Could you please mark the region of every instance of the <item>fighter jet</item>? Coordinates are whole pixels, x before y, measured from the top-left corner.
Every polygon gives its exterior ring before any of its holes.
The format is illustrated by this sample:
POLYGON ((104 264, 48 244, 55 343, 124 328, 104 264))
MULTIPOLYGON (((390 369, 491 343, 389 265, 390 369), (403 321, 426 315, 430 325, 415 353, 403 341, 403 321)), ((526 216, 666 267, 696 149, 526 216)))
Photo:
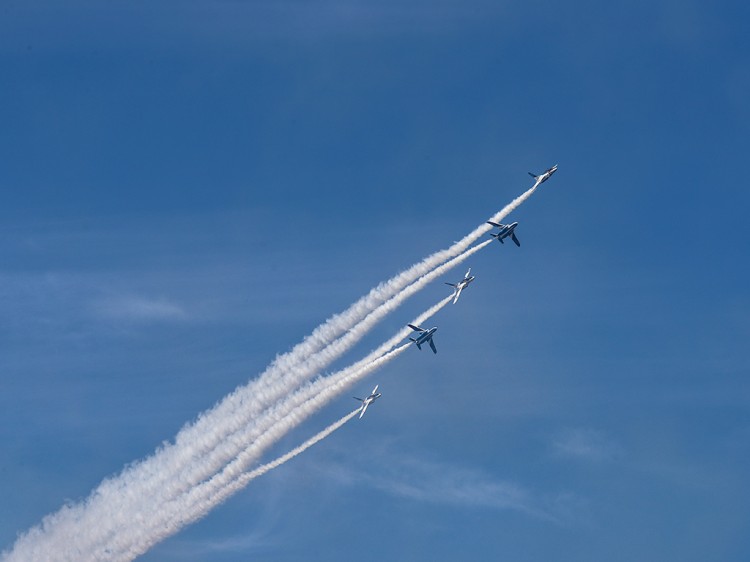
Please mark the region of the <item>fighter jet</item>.
POLYGON ((542 174, 538 175, 528 172, 530 176, 532 176, 536 181, 535 185, 539 185, 548 179, 557 169, 557 165, 555 165, 548 169, 542 174))
POLYGON ((437 352, 436 347, 433 340, 433 335, 437 329, 437 327, 430 328, 429 330, 410 324, 408 324, 409 327, 421 334, 415 338, 408 338, 413 341, 421 351, 421 345, 428 342, 435 355, 437 352))
POLYGON ((353 397, 357 400, 362 401, 361 411, 359 417, 361 419, 369 405, 380 397, 381 397, 381 393, 377 392, 378 388, 377 384, 370 395, 363 399, 364 398, 353 397))
POLYGON ((463 279, 456 284, 448 283, 447 282, 444 284, 454 287, 454 296, 453 305, 457 302, 462 290, 468 286, 476 277, 470 275, 471 269, 470 267, 463 279))
POLYGON ((497 233, 490 233, 492 237, 496 238, 500 243, 504 243, 503 240, 505 238, 510 237, 515 244, 520 247, 520 242, 516 236, 514 231, 518 224, 518 221, 508 225, 487 221, 487 223, 499 228, 501 230, 497 233))

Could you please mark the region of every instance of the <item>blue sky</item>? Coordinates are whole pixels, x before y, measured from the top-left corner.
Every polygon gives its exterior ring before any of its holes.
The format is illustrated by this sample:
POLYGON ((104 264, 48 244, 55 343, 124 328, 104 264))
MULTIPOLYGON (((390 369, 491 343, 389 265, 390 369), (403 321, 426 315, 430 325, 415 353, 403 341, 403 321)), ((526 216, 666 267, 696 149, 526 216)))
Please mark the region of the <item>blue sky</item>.
MULTIPOLYGON (((498 560, 748 559, 750 451, 750 292, 748 196, 745 173, 750 127, 750 42, 743 24, 750 14, 743 2, 633 2, 623 6, 589 2, 193 2, 5 2, 0 8, 0 186, 0 549, 61 505, 85 498, 98 483, 172 438, 180 428, 378 283, 467 233, 531 185, 526 172, 559 163, 559 172, 511 216, 523 247, 493 244, 466 262, 478 277, 457 303, 436 315, 438 356, 412 349, 362 383, 360 394, 379 382, 383 396, 362 421, 352 421, 311 450, 254 482, 203 520, 157 546, 142 560, 498 560)), ((437 281, 388 318, 335 367, 355 360, 447 293, 437 281)), ((282 440, 266 458, 285 452, 357 406, 344 395, 282 440)), ((459 279, 463 265, 444 280, 459 279)))

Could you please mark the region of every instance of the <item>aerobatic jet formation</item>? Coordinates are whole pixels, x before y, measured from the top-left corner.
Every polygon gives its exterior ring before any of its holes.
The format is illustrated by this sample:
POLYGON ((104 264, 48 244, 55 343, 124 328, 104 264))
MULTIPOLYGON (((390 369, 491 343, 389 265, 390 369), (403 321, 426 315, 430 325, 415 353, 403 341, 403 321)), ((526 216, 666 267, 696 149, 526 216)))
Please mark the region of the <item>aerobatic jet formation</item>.
POLYGON ((408 338, 416 344, 420 351, 423 343, 428 343, 435 355, 437 351, 435 344, 433 340, 433 335, 437 329, 437 327, 426 329, 411 324, 407 324, 411 329, 421 333, 415 338, 408 338))
POLYGON ((532 172, 528 172, 530 176, 532 176, 536 181, 535 185, 539 185, 548 179, 553 173, 557 171, 557 164, 552 167, 546 170, 543 174, 537 175, 533 174, 532 172))
POLYGON ((377 392, 379 385, 376 385, 370 395, 363 399, 364 398, 353 397, 357 400, 361 401, 362 403, 359 419, 362 418, 366 410, 369 405, 380 397, 381 397, 381 393, 377 392))
POLYGON ((505 238, 510 237, 515 244, 520 247, 520 242, 516 236, 514 231, 518 224, 517 222, 507 225, 501 223, 497 223, 490 221, 486 222, 491 225, 500 229, 499 233, 490 233, 493 238, 497 239, 500 243, 504 243, 503 240, 505 238))
POLYGON ((476 277, 470 275, 471 269, 470 267, 462 280, 455 284, 446 282, 445 284, 454 287, 454 297, 453 304, 456 303, 463 289, 467 287, 476 277))

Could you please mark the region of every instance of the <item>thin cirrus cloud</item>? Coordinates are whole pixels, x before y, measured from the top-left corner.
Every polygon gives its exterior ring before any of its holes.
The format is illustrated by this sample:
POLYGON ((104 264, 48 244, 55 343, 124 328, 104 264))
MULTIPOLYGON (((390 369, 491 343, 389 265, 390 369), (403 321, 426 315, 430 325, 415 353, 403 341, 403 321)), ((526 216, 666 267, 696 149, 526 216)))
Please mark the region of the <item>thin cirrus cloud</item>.
POLYGON ((595 462, 602 462, 612 460, 621 455, 622 448, 602 431, 589 428, 568 428, 559 432, 553 441, 552 446, 556 455, 566 458, 595 462))
POLYGON ((563 522, 556 504, 560 498, 551 503, 518 483, 495 478, 477 469, 399 455, 397 460, 392 459, 377 465, 370 464, 360 467, 324 464, 319 466, 327 476, 335 479, 340 485, 353 486, 368 486, 381 492, 413 501, 469 509, 511 510, 521 512, 538 519, 559 524, 563 522))
POLYGON ((138 322, 177 321, 186 319, 188 315, 185 309, 179 305, 166 299, 160 298, 150 298, 132 295, 124 295, 105 298, 94 303, 93 308, 97 316, 108 319, 125 321, 138 322))

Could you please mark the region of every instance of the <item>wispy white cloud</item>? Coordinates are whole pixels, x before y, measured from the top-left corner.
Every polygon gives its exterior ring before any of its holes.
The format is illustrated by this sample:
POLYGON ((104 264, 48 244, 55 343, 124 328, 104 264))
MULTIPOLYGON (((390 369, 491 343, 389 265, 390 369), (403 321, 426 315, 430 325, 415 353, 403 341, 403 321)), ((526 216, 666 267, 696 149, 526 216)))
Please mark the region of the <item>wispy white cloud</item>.
POLYGON ((101 299, 93 303, 94 312, 99 316, 112 319, 141 322, 164 321, 175 321, 187 319, 188 315, 184 308, 175 303, 163 298, 149 298, 133 295, 124 295, 101 299))
POLYGON ((532 506, 529 494, 523 487, 513 482, 495 479, 475 469, 407 458, 403 463, 384 475, 368 474, 365 479, 373 486, 385 492, 419 501, 447 504, 470 507, 482 507, 498 509, 515 509, 529 513, 541 515, 538 509, 532 506))
POLYGON ((563 457, 595 462, 600 462, 612 460, 622 454, 622 448, 602 431, 589 428, 568 428, 559 432, 553 441, 552 446, 556 455, 563 457))
POLYGON ((210 539, 189 541, 185 540, 175 541, 174 545, 168 549, 172 554, 179 555, 185 552, 185 557, 190 556, 193 560, 198 556, 206 556, 231 553, 241 554, 249 554, 270 548, 277 543, 270 538, 268 529, 249 529, 245 533, 210 539))
POLYGON ((349 463, 345 465, 325 463, 317 466, 325 475, 343 486, 368 486, 390 495, 420 502, 471 509, 514 510, 536 518, 560 524, 569 519, 575 510, 576 498, 568 493, 561 493, 552 498, 546 498, 516 482, 497 478, 479 469, 453 464, 410 457, 402 454, 395 455, 385 454, 377 457, 389 460, 374 464, 371 457, 366 465, 356 467, 349 463))

